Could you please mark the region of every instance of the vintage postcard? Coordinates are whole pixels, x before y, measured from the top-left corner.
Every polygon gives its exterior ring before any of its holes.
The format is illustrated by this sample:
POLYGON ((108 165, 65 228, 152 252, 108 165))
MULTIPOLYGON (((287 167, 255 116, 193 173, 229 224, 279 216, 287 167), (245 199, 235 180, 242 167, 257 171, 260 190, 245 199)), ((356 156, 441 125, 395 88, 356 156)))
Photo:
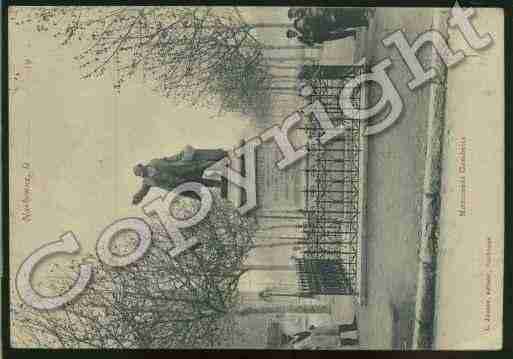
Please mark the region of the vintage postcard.
POLYGON ((504 209, 504 11, 499 8, 472 8, 456 3, 449 8, 291 7, 63 7, 10 7, 8 13, 9 139, 9 348, 80 349, 200 349, 215 348, 313 350, 394 350, 501 349, 502 341, 504 209))

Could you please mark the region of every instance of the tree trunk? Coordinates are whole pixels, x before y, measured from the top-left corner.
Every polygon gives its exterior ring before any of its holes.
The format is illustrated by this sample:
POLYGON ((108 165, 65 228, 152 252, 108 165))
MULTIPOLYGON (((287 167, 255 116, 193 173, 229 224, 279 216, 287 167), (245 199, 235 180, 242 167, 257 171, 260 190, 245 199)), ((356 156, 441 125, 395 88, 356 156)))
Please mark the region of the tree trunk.
MULTIPOLYGON (((256 235, 255 238, 256 239, 260 241, 267 241, 265 242, 271 241, 274 239, 288 240, 288 241, 292 240, 299 241, 304 241, 306 237, 302 236, 271 236, 263 234, 264 235, 256 235)), ((276 243, 284 243, 282 242, 273 242, 276 243)), ((264 244, 268 244, 270 243, 266 243, 264 244)))
POLYGON ((331 313, 330 306, 325 304, 307 305, 302 305, 290 304, 288 305, 282 305, 264 306, 258 307, 252 306, 244 307, 239 310, 237 314, 242 316, 246 315, 255 314, 261 314, 284 313, 302 313, 306 314, 311 313, 331 313))
POLYGON ((264 60, 274 62, 292 62, 296 61, 302 63, 305 61, 313 61, 316 59, 312 57, 300 56, 290 56, 288 57, 264 57, 264 60))
POLYGON ((303 220, 306 218, 303 216, 298 216, 274 215, 257 215, 257 220, 258 218, 265 219, 286 220, 291 220, 295 219, 299 220, 303 220))
POLYGON ((253 23, 247 24, 252 28, 290 28, 292 27, 292 23, 274 23, 268 22, 270 23, 253 23))
POLYGON ((246 271, 252 270, 269 271, 295 271, 296 269, 294 265, 268 265, 262 264, 264 265, 245 265, 241 266, 241 270, 246 271))
POLYGON ((300 66, 284 66, 268 64, 264 64, 260 66, 264 66, 267 68, 272 69, 289 70, 299 70, 300 66))
POLYGON ((297 50, 316 49, 321 49, 321 46, 317 45, 315 45, 312 47, 308 47, 304 45, 287 45, 277 46, 269 45, 265 45, 262 49, 269 50, 297 50))
POLYGON ((266 244, 256 244, 251 247, 254 248, 272 248, 286 246, 292 246, 297 245, 308 244, 308 242, 304 241, 285 241, 283 242, 272 243, 266 244))
MULTIPOLYGON (((304 45, 298 44, 300 45, 282 45, 278 46, 270 45, 261 45, 259 48, 263 50, 301 50, 314 49, 319 50, 323 48, 319 45, 315 45, 311 47, 304 45)), ((245 44, 239 46, 242 48, 254 48, 255 46, 254 44, 250 45, 243 45, 245 44)))
POLYGON ((271 86, 264 89, 266 89, 272 91, 290 91, 297 92, 297 86, 271 86))
POLYGON ((296 225, 298 224, 293 225, 289 224, 286 224, 282 225, 278 225, 262 227, 259 228, 259 231, 268 231, 276 229, 285 228, 291 228, 298 229, 302 228, 301 225, 296 225))

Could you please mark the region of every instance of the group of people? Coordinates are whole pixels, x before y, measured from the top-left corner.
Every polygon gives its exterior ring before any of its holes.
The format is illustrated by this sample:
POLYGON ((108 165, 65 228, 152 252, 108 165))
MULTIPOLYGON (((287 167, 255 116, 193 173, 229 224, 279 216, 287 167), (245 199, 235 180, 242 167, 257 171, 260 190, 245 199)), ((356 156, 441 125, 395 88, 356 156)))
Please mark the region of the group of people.
POLYGON ((310 47, 328 41, 346 38, 356 34, 355 28, 362 27, 368 27, 369 22, 368 18, 370 11, 363 8, 343 8, 309 7, 296 7, 289 9, 288 14, 289 19, 293 21, 293 29, 287 30, 286 34, 287 38, 295 38, 300 42, 310 47))
POLYGON ((358 338, 350 338, 346 336, 353 334, 355 336, 358 329, 356 318, 356 316, 351 324, 333 324, 318 326, 310 326, 309 330, 296 333, 293 335, 284 335, 285 337, 282 341, 285 349, 295 349, 299 350, 304 349, 310 350, 319 349, 338 349, 342 347, 355 346, 359 344, 358 338))
MULTIPOLYGON (((139 204, 148 193, 152 187, 160 188, 168 191, 172 191, 179 185, 189 182, 197 182, 209 187, 216 187, 222 189, 223 181, 203 178, 204 171, 217 162, 228 156, 228 152, 223 149, 197 149, 187 144, 182 151, 175 155, 151 160, 148 164, 137 164, 133 169, 134 174, 142 179, 142 185, 139 190, 133 197, 132 203, 135 205, 139 204)), ((192 192, 183 192, 181 195, 195 199, 199 199, 197 193, 192 192)))

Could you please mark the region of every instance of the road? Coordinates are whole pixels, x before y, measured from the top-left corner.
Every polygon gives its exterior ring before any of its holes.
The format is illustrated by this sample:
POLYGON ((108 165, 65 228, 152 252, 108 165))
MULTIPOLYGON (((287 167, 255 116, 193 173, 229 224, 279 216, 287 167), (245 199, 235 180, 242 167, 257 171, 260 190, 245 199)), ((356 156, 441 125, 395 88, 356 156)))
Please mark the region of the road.
MULTIPOLYGON (((368 241, 367 246, 367 307, 360 308, 361 344, 370 349, 391 348, 399 349, 409 347, 411 343, 415 302, 417 266, 417 249, 420 230, 421 196, 425 160, 427 119, 429 94, 424 87, 411 92, 406 85, 411 75, 395 48, 385 48, 380 39, 397 30, 403 30, 410 43, 419 34, 429 29, 432 23, 432 10, 415 8, 377 8, 367 36, 360 36, 356 51, 365 54, 371 66, 388 57, 392 62, 389 75, 404 102, 403 113, 395 124, 384 132, 368 137, 367 220, 368 241)), ((429 63, 428 47, 417 53, 422 63, 429 63)), ((380 94, 374 87, 371 91, 371 105, 379 99, 380 94)))

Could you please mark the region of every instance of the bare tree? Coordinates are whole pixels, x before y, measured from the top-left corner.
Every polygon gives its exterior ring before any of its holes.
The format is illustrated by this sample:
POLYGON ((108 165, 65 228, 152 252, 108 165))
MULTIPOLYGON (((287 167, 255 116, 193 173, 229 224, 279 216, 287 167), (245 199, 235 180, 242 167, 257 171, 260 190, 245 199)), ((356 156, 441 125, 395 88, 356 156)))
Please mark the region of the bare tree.
MULTIPOLYGON (((238 283, 244 272, 242 264, 249 252, 248 244, 253 241, 254 227, 250 220, 239 215, 231 205, 216 195, 214 203, 207 217, 198 225, 188 229, 185 236, 195 236, 200 240, 198 245, 174 258, 169 255, 172 244, 163 228, 155 218, 150 222, 154 233, 151 247, 143 258, 130 266, 114 269, 95 261, 95 277, 88 289, 75 301, 58 310, 48 311, 37 311, 25 305, 16 306, 13 310, 13 320, 16 338, 30 338, 33 346, 78 348, 82 347, 103 348, 171 348, 217 347, 228 345, 234 326, 230 323, 239 306, 238 283)), ((60 275, 53 281, 56 292, 69 285, 69 277, 60 275)), ((124 246, 130 245, 130 240, 122 240, 124 246)), ((184 206, 185 212, 191 211, 189 206, 184 206)))
POLYGON ((66 45, 76 41, 87 45, 75 58, 79 61, 84 78, 103 76, 111 64, 115 70, 114 88, 119 89, 126 80, 141 72, 154 89, 165 95, 188 99, 197 104, 221 104, 221 110, 249 112, 266 95, 270 79, 263 54, 263 46, 253 34, 251 27, 244 23, 233 8, 191 7, 42 7, 17 10, 12 16, 17 25, 34 24, 37 31, 50 31, 66 45))

